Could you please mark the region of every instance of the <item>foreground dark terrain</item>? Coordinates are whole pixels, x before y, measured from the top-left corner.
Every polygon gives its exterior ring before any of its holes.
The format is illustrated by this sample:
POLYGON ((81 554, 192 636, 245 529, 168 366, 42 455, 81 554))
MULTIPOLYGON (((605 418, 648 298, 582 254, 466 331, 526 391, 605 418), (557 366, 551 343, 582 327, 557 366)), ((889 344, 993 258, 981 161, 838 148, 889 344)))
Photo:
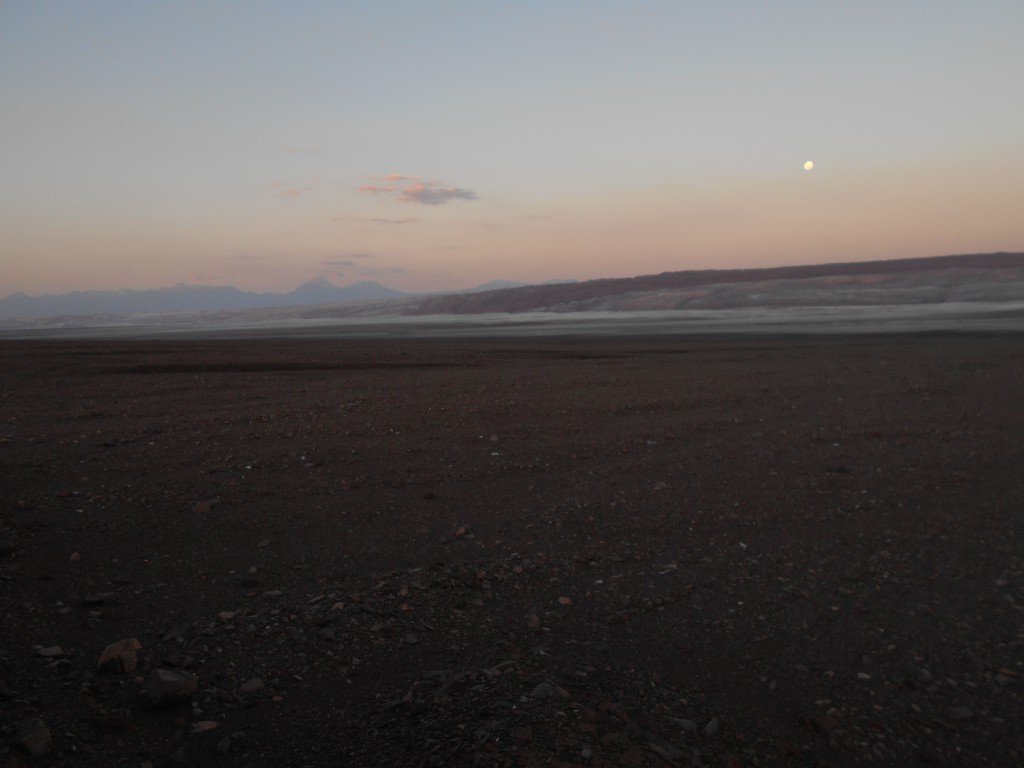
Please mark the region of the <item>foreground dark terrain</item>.
POLYGON ((4 342, 0 353, 0 765, 167 766, 707 766, 1020 765, 1024 760, 1024 407, 1024 338, 1018 335, 540 340, 4 342), (97 668, 108 644, 131 639, 120 656, 97 668))

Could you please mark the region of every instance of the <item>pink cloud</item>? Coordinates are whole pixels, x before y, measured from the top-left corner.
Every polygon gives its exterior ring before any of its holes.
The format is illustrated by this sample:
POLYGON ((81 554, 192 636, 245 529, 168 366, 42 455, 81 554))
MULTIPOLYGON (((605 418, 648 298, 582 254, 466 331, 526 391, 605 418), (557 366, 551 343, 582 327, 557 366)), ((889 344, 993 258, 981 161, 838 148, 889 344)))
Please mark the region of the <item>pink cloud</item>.
POLYGON ((427 205, 440 205, 456 200, 476 200, 479 196, 471 189, 448 186, 438 181, 397 174, 389 174, 379 177, 371 177, 374 181, 405 182, 402 186, 369 184, 358 187, 359 191, 376 194, 392 194, 400 202, 427 205))
POLYGON ((417 182, 401 191, 398 199, 402 202, 417 203, 428 205, 439 205, 454 200, 477 200, 477 195, 472 190, 452 187, 431 186, 425 183, 417 182))
POLYGON ((421 219, 411 217, 395 218, 371 217, 351 217, 337 216, 333 218, 338 221, 355 221, 391 225, 400 225, 416 223, 421 219))
POLYGON ((292 199, 298 198, 303 193, 299 189, 289 185, 284 182, 276 181, 271 183, 271 187, 274 191, 275 194, 281 197, 292 199))

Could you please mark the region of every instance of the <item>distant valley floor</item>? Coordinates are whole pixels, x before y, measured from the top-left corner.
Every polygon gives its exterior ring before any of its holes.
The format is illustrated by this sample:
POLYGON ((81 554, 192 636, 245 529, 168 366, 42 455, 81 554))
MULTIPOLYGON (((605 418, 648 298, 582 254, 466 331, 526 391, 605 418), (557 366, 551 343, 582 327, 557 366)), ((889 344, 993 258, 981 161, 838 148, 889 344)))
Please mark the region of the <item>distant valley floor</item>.
POLYGON ((419 338, 582 336, 731 334, 817 334, 906 333, 941 331, 996 332, 1024 332, 1024 301, 978 302, 876 306, 764 307, 735 309, 614 312, 538 312, 424 316, 291 318, 254 321, 209 320, 200 316, 128 317, 90 326, 74 323, 0 328, 0 339, 83 338, 238 338, 242 337, 419 338))

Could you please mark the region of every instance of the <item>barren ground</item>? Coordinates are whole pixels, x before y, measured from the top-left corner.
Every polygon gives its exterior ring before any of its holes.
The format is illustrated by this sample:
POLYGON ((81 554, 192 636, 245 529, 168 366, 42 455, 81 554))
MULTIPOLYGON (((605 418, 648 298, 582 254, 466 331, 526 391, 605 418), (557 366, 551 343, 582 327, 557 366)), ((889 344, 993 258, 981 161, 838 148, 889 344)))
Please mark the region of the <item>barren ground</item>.
POLYGON ((405 340, 65 341, 0 343, 0 765, 167 766, 850 766, 876 765, 1015 766, 1024 762, 1024 459, 1024 336, 1010 334, 904 336, 405 340), (194 675, 198 689, 179 704, 153 706, 155 669, 194 675), (100 672, 96 662, 109 643, 132 637, 140 643, 135 670, 100 672))

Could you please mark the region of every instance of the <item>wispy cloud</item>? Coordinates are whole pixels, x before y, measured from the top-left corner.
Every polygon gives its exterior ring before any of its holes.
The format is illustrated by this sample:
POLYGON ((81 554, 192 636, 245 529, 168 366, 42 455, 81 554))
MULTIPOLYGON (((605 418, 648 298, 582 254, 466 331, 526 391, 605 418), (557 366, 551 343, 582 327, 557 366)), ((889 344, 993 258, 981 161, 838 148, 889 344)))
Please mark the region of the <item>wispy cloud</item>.
POLYGON ((404 202, 414 202, 429 205, 439 205, 454 200, 477 200, 477 194, 471 190, 451 187, 433 187, 421 182, 413 184, 402 191, 399 199, 404 202))
POLYGON ((328 266, 338 266, 351 267, 356 266, 356 260, 363 261, 371 260, 377 258, 372 254, 361 252, 354 252, 352 253, 346 253, 336 256, 324 259, 322 263, 328 266))
POLYGON ((320 263, 330 266, 355 266, 355 261, 369 261, 377 258, 374 254, 357 251, 349 253, 340 253, 335 256, 329 256, 320 263))
POLYGON ((270 187, 273 193, 280 197, 293 200, 297 199, 303 194, 307 192, 311 192, 315 187, 319 186, 322 180, 320 177, 311 177, 305 182, 301 188, 284 181, 275 181, 271 182, 270 187))
POLYGON ((285 182, 276 181, 271 183, 271 188, 275 195, 289 199, 297 199, 303 192, 297 188, 290 185, 285 182))
POLYGON ((373 177, 370 181, 387 183, 381 184, 372 183, 360 186, 358 190, 365 193, 390 195, 400 202, 436 206, 456 200, 476 200, 479 196, 471 189, 450 186, 439 181, 398 174, 388 174, 380 177, 373 177))
POLYGON ((408 274, 411 270, 404 267, 392 267, 390 268, 361 268, 356 274, 361 277, 376 276, 394 274, 408 274))
POLYGON ((397 226, 400 225, 416 223, 421 219, 411 217, 397 218, 363 217, 353 217, 337 216, 333 218, 338 221, 353 221, 397 226))

